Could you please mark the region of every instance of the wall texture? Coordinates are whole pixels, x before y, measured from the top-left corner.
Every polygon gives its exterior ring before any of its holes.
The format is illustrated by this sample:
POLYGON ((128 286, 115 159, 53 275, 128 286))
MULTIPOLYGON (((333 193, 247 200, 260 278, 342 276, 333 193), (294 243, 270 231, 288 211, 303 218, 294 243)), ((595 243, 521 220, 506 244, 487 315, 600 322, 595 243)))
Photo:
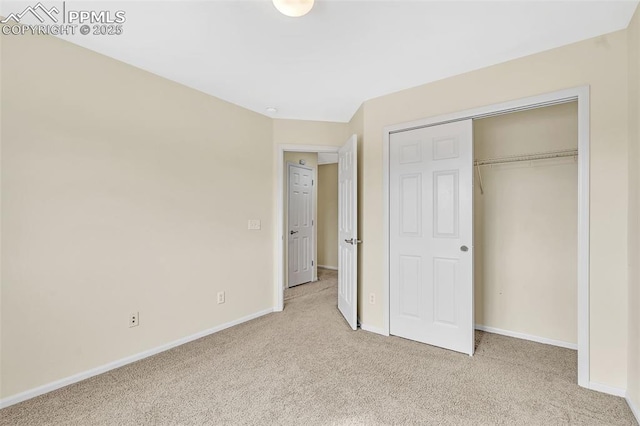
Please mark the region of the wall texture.
MULTIPOLYGON (((626 30, 584 41, 370 100, 365 103, 363 161, 365 185, 361 209, 367 213, 362 217, 363 261, 361 277, 362 294, 375 293, 381 302, 383 249, 381 230, 383 225, 382 189, 382 135, 385 126, 583 85, 590 85, 591 184, 590 323, 590 349, 591 381, 625 390, 627 378, 628 336, 627 309, 628 287, 627 283, 628 147, 628 97, 627 93, 628 55, 626 30)), ((371 327, 383 327, 382 302, 372 305, 364 303, 361 307, 360 320, 371 327)))
MULTIPOLYGON (((477 324, 577 344, 577 201, 578 186, 577 163, 573 157, 480 167, 484 190, 481 194, 477 172, 475 176, 474 219, 475 291, 475 320, 477 324)), ((476 160, 577 148, 577 102, 565 104, 474 121, 474 153, 476 160)))
POLYGON ((318 249, 318 265, 334 268, 338 268, 338 170, 337 163, 332 164, 320 165, 318 168, 318 211, 317 217, 318 249))
POLYGON ((9 396, 273 307, 272 262, 273 233, 272 162, 272 120, 56 38, 23 36, 2 38, 1 84, 2 90, 2 218, 2 397, 9 396), (247 219, 262 219, 262 231, 247 231, 247 219), (139 311, 140 326, 128 328, 128 314, 139 311), (216 292, 226 290, 226 304, 216 305, 216 292))
POLYGON ((350 135, 347 123, 340 123, 316 121, 273 119, 273 142, 277 145, 284 144, 334 146, 342 146, 346 141, 350 135))
MULTIPOLYGON (((300 159, 305 161, 305 166, 313 169, 313 173, 317 176, 318 170, 318 157, 317 153, 309 152, 285 152, 283 165, 284 169, 283 174, 283 182, 284 186, 283 191, 284 196, 283 219, 284 251, 285 255, 284 264, 284 273, 285 287, 288 287, 288 259, 289 241, 288 236, 289 228, 288 224, 289 222, 288 207, 289 209, 288 196, 289 181, 288 178, 288 163, 299 164, 300 159)), ((318 190, 317 185, 313 192, 313 216, 317 221, 318 213, 318 190)), ((313 281, 317 280, 317 261, 313 268, 313 281)), ((317 226, 314 231, 314 239, 317 251, 317 243, 318 239, 317 232, 317 226)))
POLYGON ((635 14, 628 29, 629 83, 629 240, 629 294, 628 301, 629 305, 628 364, 627 396, 634 408, 636 416, 640 416, 640 5, 636 10, 635 14))

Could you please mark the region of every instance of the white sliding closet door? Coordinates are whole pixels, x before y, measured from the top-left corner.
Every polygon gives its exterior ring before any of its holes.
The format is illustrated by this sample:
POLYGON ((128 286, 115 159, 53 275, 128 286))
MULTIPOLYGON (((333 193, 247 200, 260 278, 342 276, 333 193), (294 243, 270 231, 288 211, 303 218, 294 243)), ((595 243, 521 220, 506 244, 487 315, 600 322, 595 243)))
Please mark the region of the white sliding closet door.
POLYGON ((457 122, 395 133, 390 136, 390 332, 394 335, 472 355, 474 350, 473 287, 473 143, 472 120, 457 122))

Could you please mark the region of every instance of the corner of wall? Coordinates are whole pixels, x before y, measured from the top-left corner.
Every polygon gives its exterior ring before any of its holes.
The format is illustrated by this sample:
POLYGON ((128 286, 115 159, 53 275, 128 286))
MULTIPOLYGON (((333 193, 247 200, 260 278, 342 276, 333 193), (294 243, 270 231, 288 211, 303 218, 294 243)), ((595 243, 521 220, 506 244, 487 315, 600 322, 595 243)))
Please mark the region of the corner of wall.
POLYGON ((640 7, 636 7, 635 13, 627 29, 628 54, 629 134, 629 206, 628 263, 629 267, 628 290, 628 361, 627 390, 626 399, 636 418, 640 423, 640 7))

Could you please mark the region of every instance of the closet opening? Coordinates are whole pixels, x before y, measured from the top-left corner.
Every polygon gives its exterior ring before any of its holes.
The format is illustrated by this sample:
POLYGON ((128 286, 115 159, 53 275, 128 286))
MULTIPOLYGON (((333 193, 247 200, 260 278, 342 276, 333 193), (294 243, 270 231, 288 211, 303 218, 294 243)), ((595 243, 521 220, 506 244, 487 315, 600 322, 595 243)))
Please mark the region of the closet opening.
MULTIPOLYGON (((474 291, 475 329, 577 350, 578 318, 577 308, 578 233, 578 106, 576 101, 562 104, 473 120, 474 166, 474 291)), ((482 339, 484 334, 480 333, 475 338, 482 339)))
POLYGON ((383 332, 471 355, 491 338, 523 347, 522 362, 545 362, 542 348, 564 353, 562 374, 576 375, 579 386, 594 388, 589 371, 589 88, 584 86, 384 127, 383 143, 383 243, 385 248, 383 281, 383 332), (511 341, 500 334, 521 339, 511 341), (543 346, 526 340, 552 345, 543 346))

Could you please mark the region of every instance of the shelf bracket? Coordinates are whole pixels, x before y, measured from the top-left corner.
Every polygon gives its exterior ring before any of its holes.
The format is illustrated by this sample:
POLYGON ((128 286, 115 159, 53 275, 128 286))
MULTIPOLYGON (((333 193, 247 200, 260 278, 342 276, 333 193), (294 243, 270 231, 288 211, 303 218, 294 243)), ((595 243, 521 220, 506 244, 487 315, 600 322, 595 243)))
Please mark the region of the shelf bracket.
POLYGON ((478 173, 479 185, 480 191, 483 196, 484 193, 483 184, 481 172, 480 167, 480 165, 476 165, 477 175, 478 173))

